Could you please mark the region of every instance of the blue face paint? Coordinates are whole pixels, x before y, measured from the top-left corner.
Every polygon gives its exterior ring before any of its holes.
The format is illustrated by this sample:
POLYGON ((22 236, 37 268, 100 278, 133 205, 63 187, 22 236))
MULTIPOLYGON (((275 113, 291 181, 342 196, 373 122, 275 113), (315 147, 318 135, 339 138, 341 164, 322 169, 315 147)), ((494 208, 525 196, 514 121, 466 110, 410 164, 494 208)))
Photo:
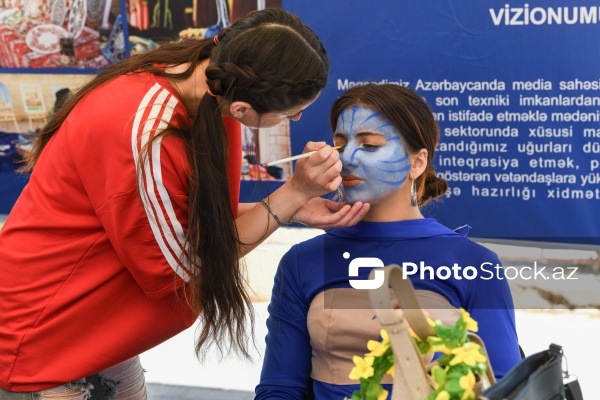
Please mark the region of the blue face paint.
POLYGON ((340 156, 343 164, 342 176, 343 182, 340 189, 345 202, 354 203, 358 201, 375 204, 379 199, 386 197, 397 191, 406 180, 411 166, 409 157, 398 132, 390 122, 378 112, 368 107, 362 106, 355 106, 343 109, 338 118, 336 129, 336 144, 343 144, 342 137, 347 137, 347 144, 340 156))

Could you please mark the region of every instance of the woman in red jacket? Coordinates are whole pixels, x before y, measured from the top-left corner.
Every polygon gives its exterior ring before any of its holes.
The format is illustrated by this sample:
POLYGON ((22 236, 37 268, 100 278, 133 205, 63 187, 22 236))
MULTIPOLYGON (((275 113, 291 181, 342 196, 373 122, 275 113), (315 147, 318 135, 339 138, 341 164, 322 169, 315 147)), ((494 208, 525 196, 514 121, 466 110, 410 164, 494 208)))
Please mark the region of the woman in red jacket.
POLYGON ((296 17, 278 8, 252 13, 212 39, 165 44, 154 51, 138 55, 107 68, 82 88, 59 110, 38 137, 28 161, 32 176, 0 234, 0 399, 21 399, 24 391, 33 398, 77 399, 82 398, 146 398, 145 387, 137 355, 155 346, 201 320, 196 350, 200 355, 209 343, 247 355, 245 321, 253 313, 238 260, 292 216, 298 221, 323 229, 354 224, 368 211, 368 204, 338 205, 318 197, 337 188, 341 184, 339 153, 323 143, 309 143, 305 149, 316 153, 298 162, 295 175, 260 204, 238 204, 241 155, 239 135, 229 135, 226 128, 233 118, 250 127, 268 127, 300 118, 302 111, 318 97, 328 78, 328 60, 324 47, 314 33, 296 17))

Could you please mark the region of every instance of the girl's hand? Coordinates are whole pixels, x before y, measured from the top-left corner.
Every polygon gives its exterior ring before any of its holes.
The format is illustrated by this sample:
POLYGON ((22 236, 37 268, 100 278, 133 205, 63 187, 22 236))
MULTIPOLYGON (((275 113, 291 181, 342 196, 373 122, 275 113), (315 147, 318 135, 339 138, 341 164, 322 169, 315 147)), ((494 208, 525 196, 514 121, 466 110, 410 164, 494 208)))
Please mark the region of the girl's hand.
POLYGON ((342 169, 342 164, 339 158, 339 153, 330 146, 323 142, 309 142, 305 147, 303 153, 314 151, 317 152, 308 157, 297 161, 295 171, 289 182, 296 192, 307 199, 318 197, 338 189, 341 184, 342 180, 340 173, 342 169))
POLYGON ((293 218, 294 221, 316 228, 325 230, 355 225, 358 222, 365 216, 371 206, 367 203, 357 202, 351 206, 345 203, 336 202, 318 197, 316 197, 304 204, 295 214, 293 218))

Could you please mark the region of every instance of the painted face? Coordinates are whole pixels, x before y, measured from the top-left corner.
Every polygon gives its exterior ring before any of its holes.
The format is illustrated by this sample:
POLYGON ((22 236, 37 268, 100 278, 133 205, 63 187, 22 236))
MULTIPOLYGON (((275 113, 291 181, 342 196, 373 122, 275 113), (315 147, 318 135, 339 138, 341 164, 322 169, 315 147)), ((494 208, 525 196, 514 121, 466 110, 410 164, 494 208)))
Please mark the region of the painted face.
POLYGON ((347 144, 340 156, 344 168, 341 173, 343 180, 340 190, 345 202, 352 203, 359 201, 374 204, 380 199, 388 196, 397 191, 406 180, 411 166, 408 154, 398 132, 390 122, 378 112, 368 107, 355 105, 344 109, 340 114, 338 118, 334 140, 336 145, 347 144))

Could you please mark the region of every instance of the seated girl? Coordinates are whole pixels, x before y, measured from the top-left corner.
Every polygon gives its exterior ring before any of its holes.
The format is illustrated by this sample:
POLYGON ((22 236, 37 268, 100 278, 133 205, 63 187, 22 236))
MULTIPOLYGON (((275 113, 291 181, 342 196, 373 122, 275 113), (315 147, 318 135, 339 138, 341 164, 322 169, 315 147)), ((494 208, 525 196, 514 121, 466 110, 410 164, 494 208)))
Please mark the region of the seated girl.
MULTIPOLYGON (((346 144, 341 154, 343 183, 340 191, 344 201, 370 203, 370 210, 363 220, 353 227, 336 229, 292 247, 281 260, 275 280, 269 309, 267 345, 260 383, 256 389, 256 399, 342 399, 360 388, 359 382, 350 380, 349 374, 353 367, 352 356, 366 354, 366 343, 379 337, 380 326, 370 305, 368 291, 353 288, 348 280, 367 280, 371 268, 359 268, 358 276, 349 276, 349 263, 358 258, 378 258, 385 264, 404 264, 422 306, 432 318, 452 325, 458 317, 457 308, 465 308, 479 324, 479 334, 485 343, 496 378, 500 378, 520 360, 511 293, 496 254, 466 238, 467 227, 454 231, 442 225, 432 218, 424 218, 420 210, 427 202, 444 194, 448 187, 444 180, 436 177, 432 162, 439 135, 438 127, 426 102, 410 89, 395 85, 368 85, 350 89, 334 103, 330 115, 335 145, 346 144), (478 273, 475 279, 471 268, 467 274, 453 273, 447 276, 441 272, 450 270, 456 265, 462 268, 474 267, 478 273)), ((391 392, 391 378, 386 374, 384 388, 391 392)))

